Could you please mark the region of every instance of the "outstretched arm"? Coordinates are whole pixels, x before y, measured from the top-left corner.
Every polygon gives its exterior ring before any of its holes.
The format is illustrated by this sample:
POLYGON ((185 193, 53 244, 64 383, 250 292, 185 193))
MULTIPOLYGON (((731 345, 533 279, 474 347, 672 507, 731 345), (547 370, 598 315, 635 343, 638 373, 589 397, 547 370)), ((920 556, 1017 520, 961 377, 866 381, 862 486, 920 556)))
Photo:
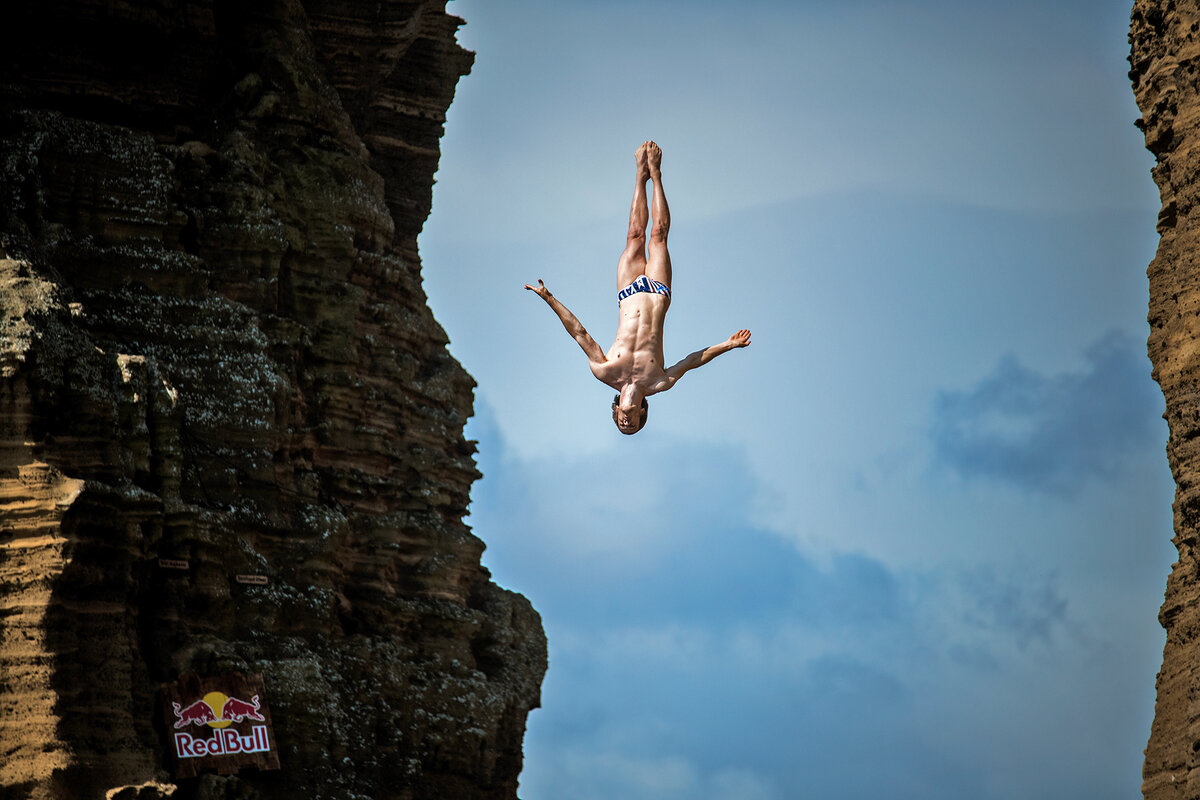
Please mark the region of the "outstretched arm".
POLYGON ((535 292, 549 305, 559 318, 567 332, 571 335, 584 351, 590 362, 603 363, 606 359, 604 352, 582 325, 574 314, 554 296, 550 292, 544 285, 543 281, 539 278, 537 288, 525 283, 525 289, 535 292))
POLYGON ((733 334, 724 342, 693 352, 677 363, 666 370, 668 384, 666 388, 670 388, 688 371, 707 364, 719 355, 733 349, 745 347, 750 344, 751 332, 745 328, 733 334))

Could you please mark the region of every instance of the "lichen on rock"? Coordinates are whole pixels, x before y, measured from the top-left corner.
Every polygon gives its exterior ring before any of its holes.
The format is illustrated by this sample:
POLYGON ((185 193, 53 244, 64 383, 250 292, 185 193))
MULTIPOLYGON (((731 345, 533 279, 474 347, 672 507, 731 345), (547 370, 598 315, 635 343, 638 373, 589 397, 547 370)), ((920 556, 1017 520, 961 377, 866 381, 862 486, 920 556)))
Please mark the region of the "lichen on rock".
POLYGON ((463 521, 477 474, 463 426, 471 412, 473 381, 453 358, 423 293, 416 238, 428 213, 445 111, 473 56, 460 48, 443 0, 375 4, 289 0, 260 4, 175 0, 152 4, 52 0, 6 8, 7 47, 0 54, 0 748, 0 783, 5 797, 281 797, 514 798, 526 715, 537 705, 547 652, 539 617, 523 597, 496 587, 479 561, 484 546, 463 521), (283 770, 171 782, 155 722, 157 686, 181 674, 260 672, 267 684, 283 770), (186 571, 160 569, 159 558, 188 562, 186 571), (267 585, 239 584, 239 574, 266 575, 267 585))

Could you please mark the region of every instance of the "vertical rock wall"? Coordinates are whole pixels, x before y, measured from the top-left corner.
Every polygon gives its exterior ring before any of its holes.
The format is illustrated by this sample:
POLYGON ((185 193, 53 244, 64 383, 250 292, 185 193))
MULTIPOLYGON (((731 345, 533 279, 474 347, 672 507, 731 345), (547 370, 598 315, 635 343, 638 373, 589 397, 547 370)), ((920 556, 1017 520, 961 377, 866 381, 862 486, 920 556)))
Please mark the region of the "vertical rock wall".
POLYGON ((1154 376, 1164 392, 1170 435, 1166 451, 1177 486, 1174 508, 1174 540, 1179 555, 1169 577, 1159 619, 1168 634, 1158 680, 1155 716, 1144 764, 1143 795, 1151 800, 1200 799, 1200 552, 1196 551, 1200 537, 1200 202, 1200 3, 1195 0, 1136 0, 1131 17, 1131 79, 1142 117, 1138 124, 1145 134, 1146 146, 1158 160, 1153 172, 1163 204, 1158 221, 1160 244, 1148 271, 1150 291, 1148 349, 1154 376))
POLYGON ((445 0, 145 0, 20 0, 5 7, 0 66, 0 797, 99 798, 114 787, 135 786, 117 797, 326 798, 513 798, 526 716, 537 704, 547 656, 539 618, 524 598, 496 587, 480 564, 483 545, 463 522, 476 469, 462 428, 471 411, 473 381, 450 355, 423 293, 416 238, 428 213, 445 111, 473 57, 454 42, 459 20, 444 13, 445 0), (264 674, 283 770, 184 780, 172 789, 154 705, 158 685, 186 673, 212 674, 231 669, 264 674), (266 575, 267 586, 240 585, 237 574, 266 575), (188 571, 161 569, 162 558, 188 561, 188 571))

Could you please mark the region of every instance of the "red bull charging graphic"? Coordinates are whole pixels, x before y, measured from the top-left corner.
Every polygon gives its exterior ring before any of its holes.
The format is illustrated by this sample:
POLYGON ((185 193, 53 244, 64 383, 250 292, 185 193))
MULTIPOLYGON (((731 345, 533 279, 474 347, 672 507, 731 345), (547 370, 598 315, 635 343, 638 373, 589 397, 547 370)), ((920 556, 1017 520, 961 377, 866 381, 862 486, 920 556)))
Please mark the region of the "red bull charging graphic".
POLYGON ((163 688, 168 732, 177 777, 193 776, 198 771, 211 768, 223 774, 230 774, 245 766, 253 766, 263 769, 278 768, 278 757, 274 749, 269 714, 264 702, 261 676, 245 676, 239 673, 228 673, 222 676, 206 679, 191 675, 163 688))
POLYGON ((214 690, 183 709, 178 703, 172 703, 176 721, 174 727, 178 729, 193 725, 201 726, 205 725, 218 730, 217 734, 204 739, 198 738, 185 731, 174 734, 176 756, 182 758, 239 753, 267 752, 270 748, 265 725, 252 727, 248 734, 227 729, 230 724, 248 719, 265 723, 265 719, 259 712, 259 696, 255 695, 247 702, 214 690))

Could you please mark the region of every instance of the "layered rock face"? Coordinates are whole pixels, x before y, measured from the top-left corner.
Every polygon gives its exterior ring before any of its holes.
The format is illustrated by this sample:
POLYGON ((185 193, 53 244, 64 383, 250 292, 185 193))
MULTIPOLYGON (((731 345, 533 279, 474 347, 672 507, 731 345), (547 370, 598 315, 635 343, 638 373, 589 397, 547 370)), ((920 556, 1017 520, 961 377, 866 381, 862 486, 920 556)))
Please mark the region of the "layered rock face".
POLYGON ((1174 540, 1179 556, 1170 573, 1159 618, 1167 633, 1162 667, 1158 677, 1155 716, 1145 760, 1143 794, 1152 800, 1200 798, 1200 551, 1200 337, 1200 2, 1196 0, 1136 0, 1132 13, 1130 71, 1147 147, 1158 159, 1153 172, 1163 202, 1158 222, 1160 244, 1148 271, 1150 291, 1148 348, 1154 376, 1164 391, 1170 434, 1167 450, 1177 489, 1174 505, 1174 540))
POLYGON ((459 20, 444 13, 445 0, 358 2, 354 0, 23 0, 5 7, 0 66, 0 797, 45 798, 117 797, 324 798, 515 798, 526 716, 537 704, 547 653, 539 617, 523 597, 496 587, 480 564, 483 545, 463 522, 476 469, 462 430, 471 410, 473 382, 452 356, 424 297, 415 239, 428 213, 445 111, 473 57, 454 42, 459 20), (171 781, 155 694, 166 680, 230 670, 264 675, 282 770, 171 781), (266 576, 267 585, 239 583, 238 575, 266 576))

